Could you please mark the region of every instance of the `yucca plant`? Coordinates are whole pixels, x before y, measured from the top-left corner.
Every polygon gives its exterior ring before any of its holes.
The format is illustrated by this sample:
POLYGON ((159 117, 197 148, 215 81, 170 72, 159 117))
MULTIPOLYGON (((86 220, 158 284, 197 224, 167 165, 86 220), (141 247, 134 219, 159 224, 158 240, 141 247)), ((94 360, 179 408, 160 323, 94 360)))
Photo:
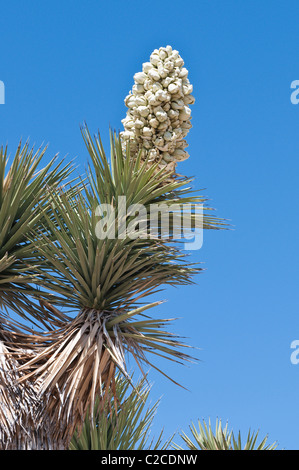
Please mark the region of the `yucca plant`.
MULTIPOLYGON (((48 448, 68 449, 74 432, 79 433, 87 416, 93 424, 95 404, 99 399, 102 411, 111 397, 118 403, 116 377, 119 372, 131 383, 127 368, 128 355, 134 359, 138 367, 144 375, 144 365, 158 369, 162 374, 167 375, 152 358, 166 358, 182 364, 193 359, 186 351, 187 345, 165 327, 172 319, 158 319, 147 314, 161 302, 145 302, 145 298, 167 286, 192 284, 194 275, 201 271, 201 267, 190 262, 176 237, 181 227, 182 209, 206 204, 206 198, 190 189, 191 179, 177 175, 160 161, 152 162, 150 154, 146 156, 142 150, 131 153, 130 140, 125 147, 120 135, 110 132, 110 161, 105 152, 99 135, 92 138, 85 125, 82 134, 90 159, 87 178, 78 185, 64 186, 71 169, 67 166, 60 170, 58 166, 50 172, 53 162, 33 178, 34 171, 43 154, 35 154, 19 150, 10 170, 5 178, 6 151, 1 153, 0 218, 2 224, 0 234, 0 295, 2 307, 11 308, 25 320, 34 319, 34 330, 23 322, 13 321, 6 311, 0 317, 0 340, 6 373, 0 373, 0 396, 4 404, 0 425, 0 443, 2 448, 48 448), (169 231, 165 234, 158 219, 153 223, 148 217, 153 207, 160 204, 173 209, 176 215, 169 218, 169 231)), ((212 216, 211 210, 205 206, 201 225, 203 229, 222 229, 226 224, 212 216)), ((197 226, 198 215, 194 211, 190 216, 190 231, 197 226)), ((187 87, 183 80, 177 77, 175 86, 187 87)), ((174 132, 175 146, 180 137, 174 132)))
POLYGON ((143 376, 132 389, 129 382, 122 375, 117 375, 116 380, 116 388, 117 402, 113 397, 105 402, 101 401, 99 396, 96 397, 92 418, 91 420, 89 412, 85 419, 84 424, 80 433, 75 432, 70 444, 70 450, 148 450, 165 449, 169 448, 172 437, 166 440, 163 437, 163 429, 156 438, 151 436, 151 427, 159 404, 159 400, 151 406, 146 407, 151 387, 147 383, 143 376))
MULTIPOLYGON (((191 438, 185 433, 180 433, 180 436, 186 445, 187 449, 195 451, 198 450, 275 450, 277 447, 277 443, 267 444, 268 436, 265 437, 258 443, 258 436, 259 432, 253 432, 249 430, 246 441, 242 443, 241 432, 239 431, 236 438, 233 432, 228 430, 228 422, 223 428, 221 420, 216 419, 215 432, 212 428, 210 420, 208 424, 203 420, 202 424, 198 419, 198 429, 192 422, 189 428, 191 432, 191 438)), ((178 450, 183 450, 183 447, 174 443, 173 447, 178 450)))
MULTIPOLYGON (((157 306, 160 302, 141 304, 142 298, 160 289, 162 284, 179 285, 192 282, 192 277, 199 269, 186 261, 181 251, 166 240, 156 237, 142 238, 130 238, 131 215, 121 221, 126 230, 126 237, 102 238, 96 235, 98 220, 96 209, 101 204, 113 204, 119 195, 125 196, 133 205, 137 200, 147 208, 152 202, 180 200, 184 203, 198 203, 198 196, 190 196, 180 180, 164 185, 165 175, 162 170, 153 176, 154 167, 150 169, 138 157, 133 161, 123 155, 120 141, 111 137, 111 168, 99 138, 93 141, 85 128, 83 133, 93 164, 89 177, 90 185, 85 188, 85 198, 82 194, 76 195, 76 204, 63 192, 51 190, 54 219, 45 213, 46 224, 43 231, 35 234, 41 268, 39 274, 46 289, 58 293, 62 301, 62 307, 73 309, 71 317, 64 321, 58 316, 59 327, 45 335, 44 341, 40 339, 34 355, 19 368, 24 373, 22 380, 33 379, 41 384, 41 392, 53 397, 53 404, 49 398, 48 406, 60 415, 60 426, 63 421, 63 440, 67 441, 73 435, 74 429, 82 424, 88 408, 93 410, 97 393, 104 397, 115 389, 115 375, 118 369, 127 377, 126 357, 129 353, 143 372, 143 364, 159 369, 150 359, 150 355, 158 356, 181 362, 192 358, 181 349, 188 347, 175 336, 163 329, 170 320, 155 319, 145 316, 144 312, 157 306)), ((208 215, 204 223, 212 229, 212 219, 208 215)), ((116 226, 119 227, 118 215, 116 207, 116 226)), ((215 218, 214 227, 219 228, 215 218)))

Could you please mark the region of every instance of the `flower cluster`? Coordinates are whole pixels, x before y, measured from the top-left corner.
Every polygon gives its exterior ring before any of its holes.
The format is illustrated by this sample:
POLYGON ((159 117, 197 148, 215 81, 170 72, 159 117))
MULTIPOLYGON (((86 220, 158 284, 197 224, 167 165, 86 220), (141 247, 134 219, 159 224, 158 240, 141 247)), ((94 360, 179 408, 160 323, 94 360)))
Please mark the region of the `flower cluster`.
POLYGON ((191 94, 193 90, 188 78, 188 71, 184 66, 184 62, 179 53, 170 46, 154 49, 150 57, 150 62, 145 62, 142 67, 142 72, 135 73, 133 89, 125 99, 125 104, 128 108, 126 116, 122 121, 125 130, 120 133, 124 151, 129 140, 132 154, 141 149, 143 159, 149 157, 149 162, 165 166, 170 170, 174 170, 178 161, 182 161, 188 158, 189 154, 184 150, 188 145, 185 138, 191 126, 191 111, 189 105, 194 103, 195 99, 191 94))

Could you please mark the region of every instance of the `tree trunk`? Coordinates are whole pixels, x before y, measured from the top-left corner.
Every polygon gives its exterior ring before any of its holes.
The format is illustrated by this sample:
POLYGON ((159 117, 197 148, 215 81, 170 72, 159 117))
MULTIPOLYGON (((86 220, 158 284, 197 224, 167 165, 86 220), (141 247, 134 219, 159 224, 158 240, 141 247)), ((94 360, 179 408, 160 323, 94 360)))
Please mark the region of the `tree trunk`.
POLYGON ((59 394, 51 393, 41 393, 39 383, 30 380, 20 381, 22 377, 18 369, 19 364, 4 344, 0 340, 0 450, 68 450, 71 438, 72 427, 66 425, 65 415, 61 416, 61 406, 59 394))
POLYGON ((33 430, 31 429, 27 430, 18 426, 13 436, 9 440, 6 444, 1 442, 2 446, 0 448, 2 450, 68 450, 68 442, 59 441, 51 435, 51 431, 39 428, 38 430, 33 430))

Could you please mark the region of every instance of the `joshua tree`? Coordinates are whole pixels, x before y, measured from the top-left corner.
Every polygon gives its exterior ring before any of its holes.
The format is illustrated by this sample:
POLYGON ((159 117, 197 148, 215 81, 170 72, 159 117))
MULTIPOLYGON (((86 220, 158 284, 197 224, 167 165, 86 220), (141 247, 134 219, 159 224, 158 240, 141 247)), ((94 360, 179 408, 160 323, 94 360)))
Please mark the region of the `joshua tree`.
MULTIPOLYGON (((81 130, 90 158, 90 164, 84 181, 69 181, 71 165, 61 168, 52 161, 42 170, 35 174, 43 152, 28 152, 28 146, 19 149, 6 175, 7 151, 2 149, 0 156, 0 297, 2 311, 0 322, 0 446, 5 449, 68 449, 75 430, 79 434, 87 415, 94 424, 94 406, 99 399, 101 410, 112 396, 117 408, 118 398, 115 374, 120 373, 130 382, 126 364, 129 354, 143 373, 143 364, 159 369, 149 357, 165 357, 178 362, 192 359, 184 350, 187 346, 163 328, 170 320, 150 318, 147 313, 161 302, 144 303, 143 299, 166 285, 184 285, 192 282, 192 276, 202 269, 186 260, 186 254, 175 237, 181 229, 181 212, 190 209, 191 227, 197 226, 198 216, 190 208, 205 205, 206 199, 190 189, 191 179, 176 174, 176 164, 187 157, 184 138, 191 126, 189 105, 195 101, 190 94, 192 89, 178 52, 168 46, 155 51, 141 73, 135 75, 133 91, 125 101, 129 108, 124 124, 125 131, 119 135, 111 132, 111 150, 109 163, 99 136, 92 138, 86 125, 81 130), (158 219, 148 219, 153 207, 157 208, 158 204, 175 209, 166 234, 158 219), (17 321, 12 311, 20 316, 17 321)), ((203 229, 218 229, 224 226, 205 206, 201 222, 203 229)))

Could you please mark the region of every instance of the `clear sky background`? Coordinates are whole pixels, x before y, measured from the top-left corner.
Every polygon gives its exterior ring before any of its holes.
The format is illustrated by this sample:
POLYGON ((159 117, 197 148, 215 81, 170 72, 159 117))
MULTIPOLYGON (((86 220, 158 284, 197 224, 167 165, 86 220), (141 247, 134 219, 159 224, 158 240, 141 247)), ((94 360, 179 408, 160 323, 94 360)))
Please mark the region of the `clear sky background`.
POLYGON ((235 229, 224 232, 205 232, 202 250, 191 252, 191 260, 203 262, 206 271, 197 276, 196 285, 167 290, 158 297, 169 300, 156 310, 157 317, 179 317, 171 330, 187 337, 185 342, 201 349, 194 351, 200 362, 185 367, 164 362, 158 364, 189 390, 181 389, 153 371, 148 375, 152 384, 151 401, 163 396, 152 428, 155 435, 164 427, 166 436, 182 429, 187 432, 191 420, 211 418, 213 424, 218 417, 245 436, 249 428, 260 431, 261 437, 268 433, 270 442, 277 440, 280 448, 299 449, 299 366, 291 363, 291 342, 299 338, 298 240, 299 106, 291 103, 291 81, 299 79, 299 4, 297 0, 229 1, 224 0, 160 1, 143 2, 86 0, 18 1, 0 2, 0 79, 5 83, 6 103, 0 106, 0 144, 7 142, 13 154, 21 137, 37 144, 50 143, 45 161, 57 153, 69 159, 76 157, 82 174, 88 159, 79 128, 81 122, 86 121, 92 133, 100 130, 108 152, 108 125, 120 131, 126 110, 123 100, 133 85, 133 77, 155 48, 169 44, 180 52, 188 69, 196 100, 192 107, 193 127, 188 136, 190 159, 178 166, 181 173, 195 176, 194 188, 203 188, 218 216, 230 219, 235 229))

